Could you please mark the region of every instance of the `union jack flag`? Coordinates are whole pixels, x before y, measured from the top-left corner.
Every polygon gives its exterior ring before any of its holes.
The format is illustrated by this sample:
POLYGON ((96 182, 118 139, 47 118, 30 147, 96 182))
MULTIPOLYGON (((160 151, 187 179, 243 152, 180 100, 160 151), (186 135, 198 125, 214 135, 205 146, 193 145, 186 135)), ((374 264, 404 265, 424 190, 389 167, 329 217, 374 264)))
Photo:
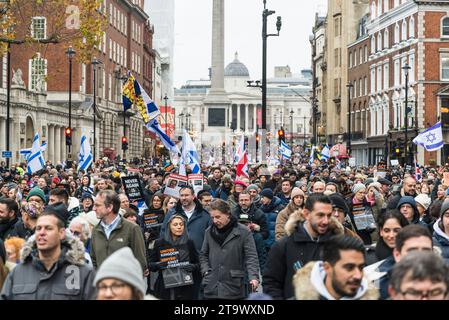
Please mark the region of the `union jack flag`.
POLYGON ((420 168, 418 163, 415 163, 415 179, 417 182, 421 182, 422 180, 422 176, 420 168))

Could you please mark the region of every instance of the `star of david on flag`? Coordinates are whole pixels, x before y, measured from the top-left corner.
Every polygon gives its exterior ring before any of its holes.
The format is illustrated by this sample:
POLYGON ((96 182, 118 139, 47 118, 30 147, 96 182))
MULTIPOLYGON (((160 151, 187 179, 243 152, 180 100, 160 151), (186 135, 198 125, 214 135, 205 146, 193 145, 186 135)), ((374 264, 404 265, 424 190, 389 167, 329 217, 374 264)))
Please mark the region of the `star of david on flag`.
POLYGON ((423 147, 428 151, 435 151, 441 149, 444 145, 442 133, 442 129, 441 122, 437 122, 436 124, 422 132, 413 140, 413 144, 414 143, 423 147))

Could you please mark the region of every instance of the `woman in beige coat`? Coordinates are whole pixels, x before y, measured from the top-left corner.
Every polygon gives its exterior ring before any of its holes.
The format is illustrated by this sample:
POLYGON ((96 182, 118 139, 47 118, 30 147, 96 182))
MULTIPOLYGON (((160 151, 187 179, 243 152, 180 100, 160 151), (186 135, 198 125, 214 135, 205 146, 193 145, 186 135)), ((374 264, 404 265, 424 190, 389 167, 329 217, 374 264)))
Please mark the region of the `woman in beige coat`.
POLYGON ((283 210, 279 212, 276 219, 275 234, 275 240, 277 241, 281 239, 286 234, 284 228, 285 225, 288 220, 289 216, 294 212, 298 210, 302 210, 304 206, 305 200, 305 194, 300 188, 296 187, 292 190, 291 199, 288 205, 283 210))

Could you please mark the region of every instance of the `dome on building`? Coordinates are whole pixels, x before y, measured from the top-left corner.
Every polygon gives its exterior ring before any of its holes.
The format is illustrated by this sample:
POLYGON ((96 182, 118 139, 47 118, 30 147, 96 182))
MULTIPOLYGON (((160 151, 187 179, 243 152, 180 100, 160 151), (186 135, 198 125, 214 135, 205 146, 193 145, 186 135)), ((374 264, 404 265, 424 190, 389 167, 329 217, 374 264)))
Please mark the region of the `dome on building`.
POLYGON ((224 75, 226 76, 224 77, 249 77, 249 72, 246 66, 238 60, 238 54, 236 51, 234 61, 226 66, 224 75))

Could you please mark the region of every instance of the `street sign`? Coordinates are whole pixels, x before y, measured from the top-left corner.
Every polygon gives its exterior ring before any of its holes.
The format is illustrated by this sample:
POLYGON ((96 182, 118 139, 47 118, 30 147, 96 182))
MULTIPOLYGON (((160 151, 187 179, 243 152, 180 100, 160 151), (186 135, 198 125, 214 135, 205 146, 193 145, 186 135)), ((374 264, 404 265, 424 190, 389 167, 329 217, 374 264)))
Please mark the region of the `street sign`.
POLYGON ((10 151, 2 151, 2 157, 5 158, 12 158, 12 152, 10 151))

